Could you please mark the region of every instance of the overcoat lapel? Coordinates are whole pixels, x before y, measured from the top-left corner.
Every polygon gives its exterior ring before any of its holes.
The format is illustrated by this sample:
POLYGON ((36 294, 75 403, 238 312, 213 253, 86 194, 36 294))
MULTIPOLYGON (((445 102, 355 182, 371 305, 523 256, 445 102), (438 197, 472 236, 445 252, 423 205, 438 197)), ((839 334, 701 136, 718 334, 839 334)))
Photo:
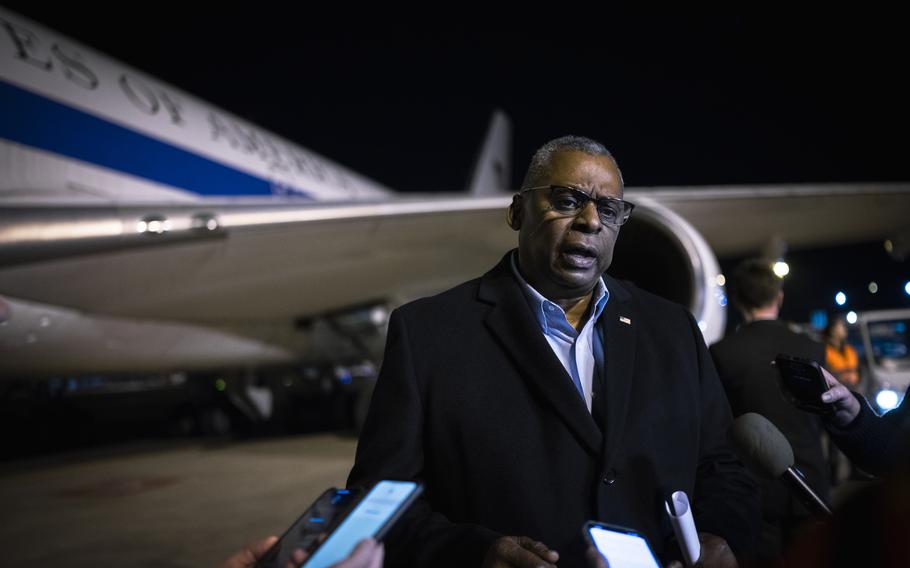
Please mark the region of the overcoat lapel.
POLYGON ((605 377, 601 377, 604 394, 597 403, 602 405, 605 418, 604 445, 604 464, 608 468, 621 444, 630 402, 630 396, 634 373, 634 363, 636 342, 637 314, 632 297, 620 282, 605 275, 604 280, 611 295, 598 322, 604 339, 605 377))
POLYGON ((479 300, 493 304, 485 319, 485 324, 496 338, 530 388, 539 394, 580 441, 585 448, 595 456, 600 454, 603 442, 602 435, 569 376, 543 336, 518 283, 511 272, 509 252, 496 267, 481 278, 479 300))

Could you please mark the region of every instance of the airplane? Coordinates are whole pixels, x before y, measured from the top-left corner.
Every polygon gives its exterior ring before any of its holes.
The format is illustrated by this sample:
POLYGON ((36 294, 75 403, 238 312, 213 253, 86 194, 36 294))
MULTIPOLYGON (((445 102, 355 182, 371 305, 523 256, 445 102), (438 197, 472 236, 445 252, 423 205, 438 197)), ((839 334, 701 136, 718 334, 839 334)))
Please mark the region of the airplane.
MULTIPOLYGON (((146 373, 256 367, 313 359, 352 358, 381 352, 383 325, 389 309, 411 299, 434 293, 481 274, 517 242, 503 220, 510 197, 510 124, 503 112, 494 112, 467 192, 403 196, 340 165, 13 12, 0 8, 0 349, 0 380, 102 373, 146 373)), ((907 183, 628 188, 625 196, 638 206, 619 239, 611 273, 689 307, 710 344, 724 334, 726 300, 717 255, 736 257, 782 241, 793 247, 858 242, 889 237, 906 242, 910 187, 907 183)))

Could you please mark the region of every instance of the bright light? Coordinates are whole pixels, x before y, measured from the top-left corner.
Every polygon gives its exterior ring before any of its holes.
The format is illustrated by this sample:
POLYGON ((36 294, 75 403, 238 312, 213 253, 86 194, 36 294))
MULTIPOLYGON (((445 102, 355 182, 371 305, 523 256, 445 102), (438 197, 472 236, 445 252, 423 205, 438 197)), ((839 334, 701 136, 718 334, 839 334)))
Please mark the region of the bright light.
POLYGON ((715 279, 717 286, 725 286, 726 280, 724 275, 722 274, 718 274, 715 279))
POLYGON ((782 261, 777 261, 779 262, 774 263, 773 268, 774 273, 780 278, 783 278, 788 275, 790 270, 789 266, 786 262, 782 261))
POLYGON ((849 311, 846 316, 846 320, 848 324, 852 324, 851 325, 856 323, 858 318, 857 314, 853 311, 849 311))
POLYGON ((904 290, 907 295, 910 295, 910 281, 907 281, 904 286, 904 290))
POLYGON ((898 395, 894 390, 886 389, 879 392, 876 397, 876 403, 882 410, 887 411, 896 407, 898 402, 898 395))
POLYGON ((144 221, 139 221, 136 226, 137 232, 142 233, 146 232, 148 227, 147 223, 144 221))
POLYGON ((873 294, 877 293, 879 288, 877 283, 873 281, 869 283, 868 288, 869 292, 873 294))
POLYGON ((388 315, 385 307, 381 306, 376 306, 371 309, 369 317, 372 324, 378 327, 382 325, 386 320, 388 315))
POLYGON ((707 322, 700 320, 698 323, 698 325, 701 331, 704 332, 707 330, 707 322))
MULTIPOLYGON (((836 294, 835 299, 836 303, 840 306, 842 306, 846 304, 847 298, 845 293, 840 291, 836 294)), ((910 283, 907 284, 910 285, 910 283)))

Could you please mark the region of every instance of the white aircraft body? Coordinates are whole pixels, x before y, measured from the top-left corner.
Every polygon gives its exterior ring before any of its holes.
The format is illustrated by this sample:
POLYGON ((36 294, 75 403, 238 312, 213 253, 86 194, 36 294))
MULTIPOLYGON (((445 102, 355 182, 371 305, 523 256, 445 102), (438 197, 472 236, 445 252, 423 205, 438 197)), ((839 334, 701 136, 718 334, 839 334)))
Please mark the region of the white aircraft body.
MULTIPOLYGON (((16 14, 0 8, 0 378, 244 367, 357 354, 370 339, 350 334, 337 323, 362 312, 378 325, 389 307, 480 275, 517 243, 504 221, 509 197, 510 128, 506 117, 495 113, 480 153, 470 189, 463 194, 398 195, 380 184, 16 14)), ((690 307, 710 343, 723 334, 726 302, 715 254, 732 255, 755 251, 777 238, 794 246, 870 240, 906 232, 910 201, 907 183, 709 188, 629 188, 625 197, 638 204, 632 221, 622 229, 614 265, 616 273, 690 307)))

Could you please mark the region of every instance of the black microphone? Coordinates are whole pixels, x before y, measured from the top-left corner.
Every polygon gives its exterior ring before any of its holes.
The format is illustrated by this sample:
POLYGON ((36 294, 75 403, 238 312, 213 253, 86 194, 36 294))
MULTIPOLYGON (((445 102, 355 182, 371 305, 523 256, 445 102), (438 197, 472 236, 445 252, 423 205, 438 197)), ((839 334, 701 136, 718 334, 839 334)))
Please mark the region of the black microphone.
POLYGON ((750 470, 758 474, 771 479, 783 478, 806 507, 815 513, 825 515, 832 514, 829 506, 808 484, 803 474, 795 467, 793 450, 786 438, 773 424, 758 413, 745 413, 736 419, 730 429, 729 434, 732 443, 739 451, 740 456, 750 470))

